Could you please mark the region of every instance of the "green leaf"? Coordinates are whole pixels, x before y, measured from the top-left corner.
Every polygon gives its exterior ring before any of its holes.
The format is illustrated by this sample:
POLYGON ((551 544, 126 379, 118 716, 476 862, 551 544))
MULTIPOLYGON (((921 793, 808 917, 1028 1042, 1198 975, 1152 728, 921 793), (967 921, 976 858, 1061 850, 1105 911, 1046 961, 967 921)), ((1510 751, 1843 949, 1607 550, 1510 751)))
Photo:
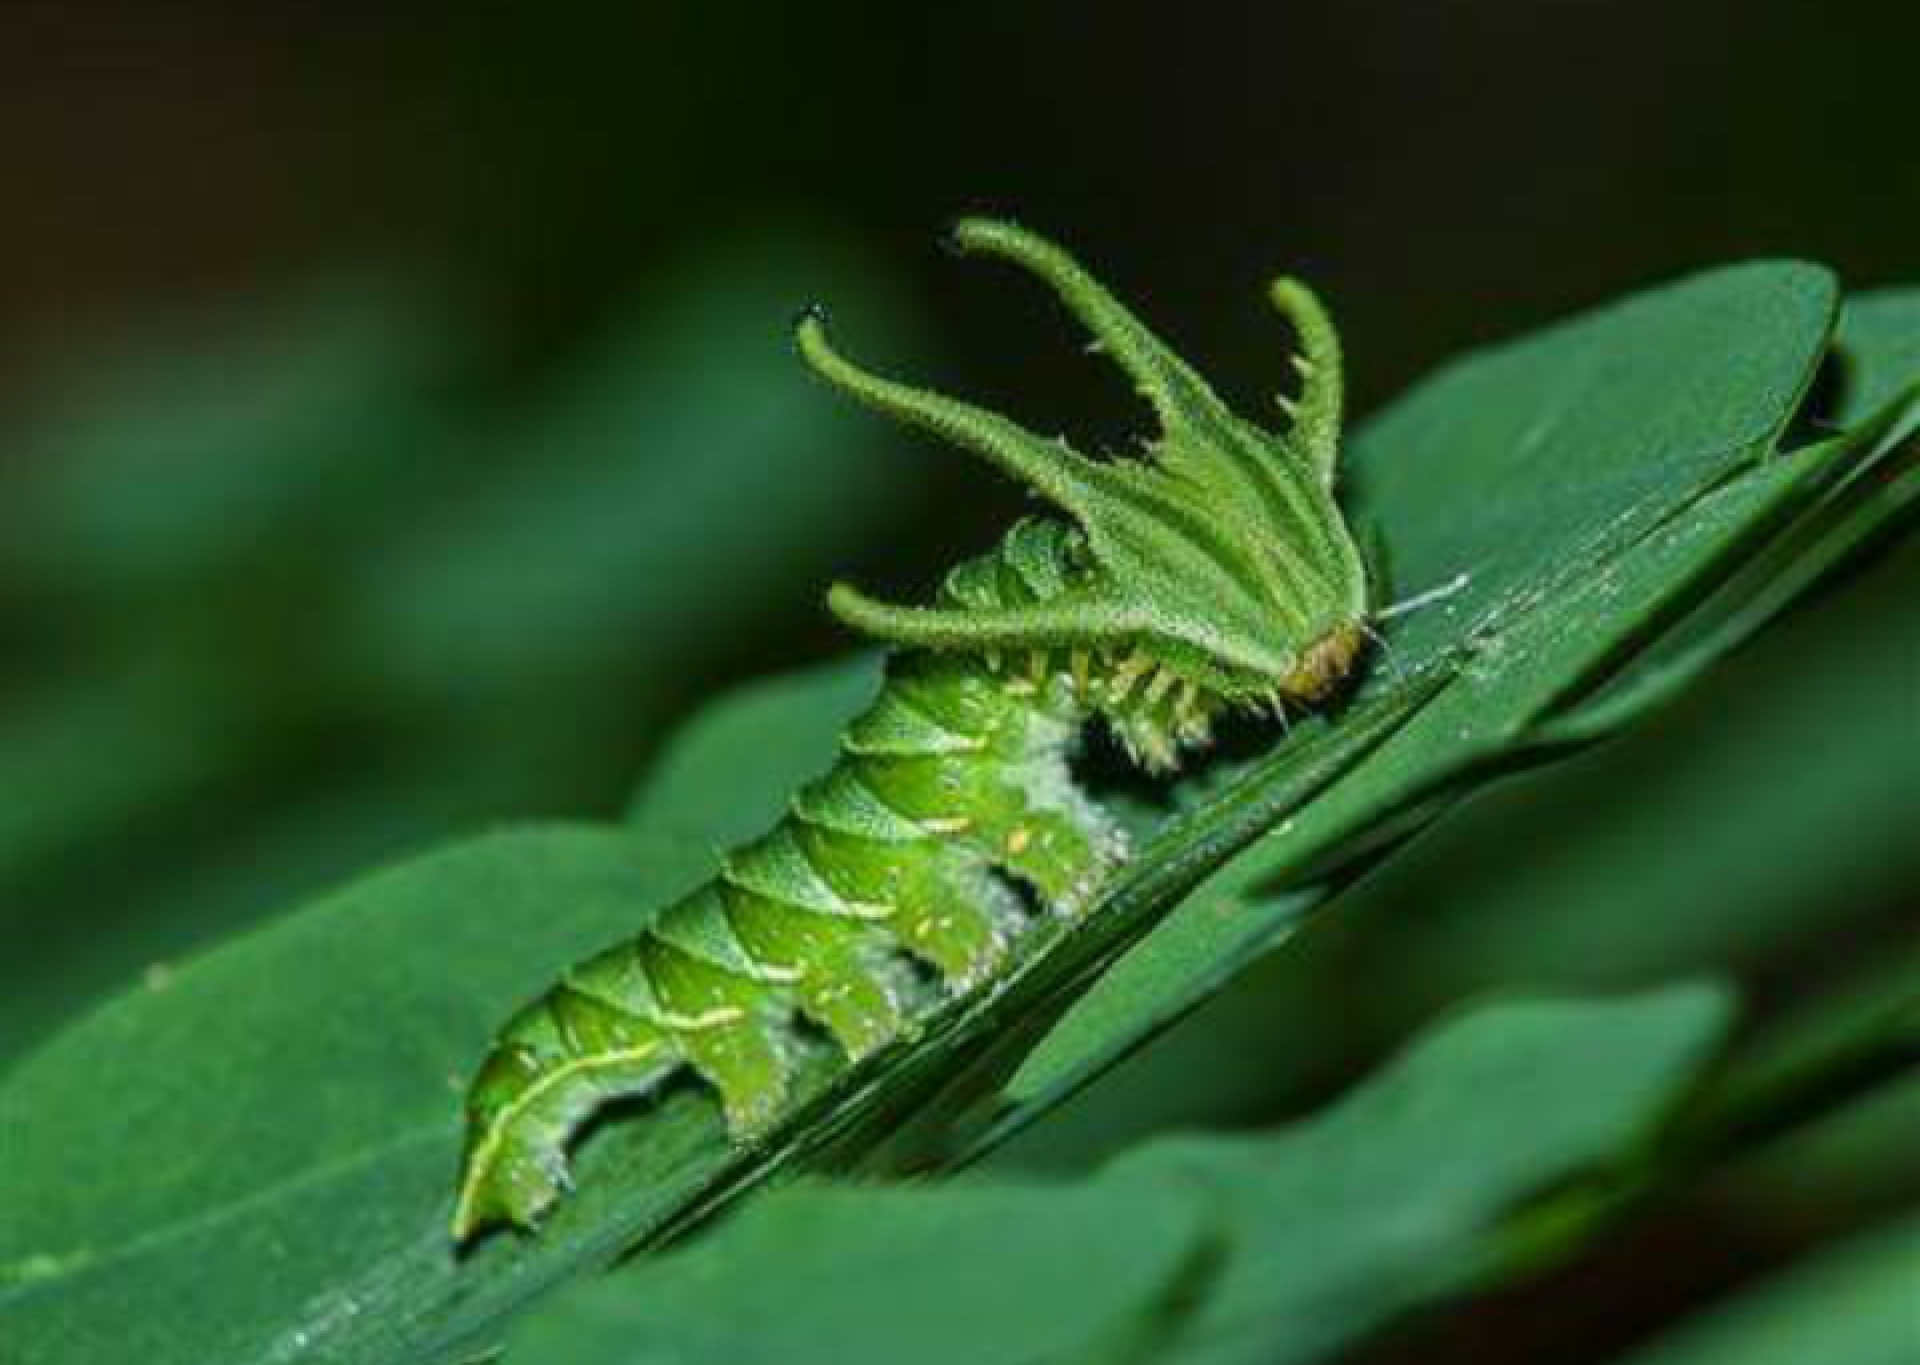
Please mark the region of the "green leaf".
MULTIPOLYGON (((1445 1002, 1502 984, 1549 990, 1616 989, 1857 942, 1920 871, 1920 856, 1897 813, 1920 803, 1920 731, 1912 723, 1916 631, 1910 606, 1920 588, 1920 557, 1911 545, 1814 611, 1798 612, 1629 737, 1482 790, 1338 899, 1327 919, 1246 973, 1165 1037, 994 1157, 1024 1168, 1080 1166, 1167 1121, 1239 1121, 1320 1086, 1445 1002), (1791 781, 1757 780, 1784 764, 1791 781)), ((1794 1188, 1830 1204, 1841 1185, 1885 1185, 1913 1144, 1889 1101, 1881 1140, 1860 1125, 1857 1152, 1833 1143, 1831 1160, 1789 1162, 1743 1187, 1748 1211, 1794 1188)), ((1064 1026, 1029 1063, 1069 1063, 1081 1047, 1064 1026)), ((1125 959, 1086 1002, 1120 994, 1120 973, 1153 970, 1148 953, 1125 959)), ((1156 1007, 1169 1023, 1191 1002, 1171 988, 1156 1007)), ((1221 921, 1252 928, 1259 917, 1227 905, 1221 921)), ((1170 949, 1163 983, 1177 986, 1170 949)))
POLYGON ((1412 614, 1395 636, 1395 649, 1411 663, 1458 632, 1462 622, 1499 618, 1556 598, 1607 556, 1776 443, 1809 388, 1833 326, 1837 303, 1833 279, 1818 267, 1753 263, 1719 270, 1637 296, 1447 366, 1357 433, 1350 456, 1355 508, 1385 550, 1393 594, 1403 600, 1467 576, 1466 588, 1436 609, 1412 614))
MULTIPOLYGON (((607 834, 557 831, 493 836, 376 876, 102 1009, 11 1073, 0 1102, 7 1157, 0 1174, 0 1337, 20 1364, 138 1359, 155 1362, 394 1359, 395 1343, 438 1340, 451 1317, 480 1308, 454 1293, 464 1283, 445 1232, 464 1076, 500 1019, 563 962, 625 932, 659 901, 707 873, 698 852, 607 834)), ((496 1297, 591 1253, 563 1231, 488 1278, 496 1297)))
POLYGON ((1496 1228, 1522 1199, 1572 1175, 1625 1157, 1717 1043, 1729 1017, 1726 997, 1708 988, 1683 988, 1609 1001, 1517 1001, 1486 1006, 1437 1027, 1372 1079, 1321 1114, 1269 1135, 1158 1141, 1077 1184, 963 1182, 942 1190, 903 1188, 775 1193, 686 1252, 643 1263, 544 1307, 514 1339, 511 1359, 530 1365, 570 1362, 891 1361, 1021 1362, 1081 1358, 1276 1364, 1316 1360, 1415 1305, 1464 1286, 1500 1252, 1496 1228))
POLYGON ((1729 1000, 1716 990, 1696 986, 1604 1002, 1519 1002, 1483 1008, 1427 1035, 1397 1062, 1321 1116, 1271 1137, 1186 1139, 1153 1144, 1112 1167, 1113 1178, 1178 1182, 1206 1192, 1229 1231, 1225 1267, 1162 1359, 1188 1363, 1278 1365, 1323 1359, 1346 1342, 1422 1301, 1469 1286, 1500 1257, 1488 1233, 1517 1202, 1576 1172, 1626 1156, 1717 1045, 1730 1018, 1729 1000))
MULTIPOLYGON (((10 968, 0 992, 0 1067, 22 1053, 80 1001, 109 999, 143 978, 163 978, 208 945, 271 912, 322 895, 340 880, 343 868, 374 868, 404 852, 425 849, 492 813, 508 778, 491 766, 499 751, 491 749, 435 769, 424 766, 411 772, 362 771, 311 798, 290 797, 224 823, 214 852, 178 847, 173 829, 197 823, 192 804, 154 839, 121 839, 110 858, 75 857, 82 876, 54 879, 52 887, 0 899, 0 956, 10 968)), ((42 788, 75 802, 64 813, 96 814, 73 798, 90 794, 83 767, 42 788)), ((115 771, 96 734, 83 752, 100 753, 104 772, 115 771)), ((144 766, 118 769, 122 780, 153 771, 144 766)), ((151 751, 123 747, 119 757, 151 757, 151 751)), ((180 730, 176 742, 196 737, 180 730)))
MULTIPOLYGON (((757 1166, 727 1148, 711 1104, 691 1089, 657 1107, 646 1125, 613 1125, 581 1155, 579 1180, 592 1197, 567 1201, 538 1238, 499 1238, 458 1259, 447 1235, 463 1079, 501 1018, 590 948, 625 935, 713 869, 709 849, 628 834, 559 831, 500 835, 433 855, 364 881, 100 1010, 11 1073, 0 1091, 0 1127, 10 1139, 0 1190, 0 1339, 18 1343, 20 1365, 122 1360, 129 1351, 154 1364, 294 1360, 332 1362, 449 1359, 488 1347, 513 1311, 557 1282, 603 1264, 624 1247, 690 1216, 757 1166), (127 1166, 127 1134, 139 1133, 139 1164, 127 1166)), ((845 706, 838 680, 826 674, 828 704, 845 706)), ((742 775, 742 800, 759 800, 750 777, 742 775)))
POLYGON ((1015 1123, 1026 1123, 1086 1081, 1094 1073, 1183 1016, 1198 1001, 1221 987, 1249 959, 1276 946, 1319 896, 1308 892, 1256 904, 1226 879, 1203 886, 1179 906, 1145 942, 1119 959, 1040 1041, 1007 1085, 1007 1099, 1029 1107, 1004 1125, 995 1140, 1015 1123))
POLYGON ((1620 1365, 1910 1365, 1920 1344, 1920 1318, 1916 1318, 1915 1277, 1920 1261, 1920 1219, 1910 1219, 1792 1269, 1625 1359, 1620 1365))
POLYGON ((1361 431, 1353 466, 1360 508, 1391 553, 1390 571, 1414 596, 1458 588, 1393 631, 1370 693, 1464 638, 1472 641, 1472 663, 1376 755, 1297 818, 1283 823, 1183 907, 1082 1001, 1013 1079, 1008 1092, 1016 1107, 986 1139, 995 1142, 1024 1125, 1213 991, 1229 974, 1277 942, 1334 888, 1327 869, 1403 816, 1428 820, 1475 774, 1525 758, 1532 729, 1611 670, 1728 565, 1794 486, 1823 468, 1814 455, 1752 469, 1724 495, 1702 503, 1705 491, 1766 455, 1785 429, 1816 368, 1834 308, 1830 280, 1810 268, 1751 266, 1713 273, 1450 367, 1361 431), (1230 917, 1231 946, 1206 925, 1230 917), (1725 361, 1716 373, 1702 355, 1725 361))
MULTIPOLYGON (((457 1259, 445 1231, 458 1148, 462 1080, 500 1020, 572 960, 641 926, 653 911, 709 874, 727 820, 780 808, 799 766, 812 766, 874 679, 871 657, 749 692, 688 729, 646 791, 661 817, 629 832, 568 830, 506 834, 449 849, 370 879, 115 1002, 23 1065, 0 1091, 0 1127, 11 1139, 0 1172, 0 1205, 23 1216, 0 1221, 0 1338, 31 1343, 21 1362, 115 1360, 137 1347, 148 1361, 394 1360, 400 1343, 427 1354, 484 1341, 518 1302, 542 1286, 607 1261, 634 1233, 595 1214, 569 1230, 565 1213, 536 1241, 501 1241, 457 1259), (129 1198, 100 1198, 120 1181, 128 1123, 139 1125, 144 1165, 129 1198), (767 764, 726 768, 742 719, 767 764), (220 1303, 197 1311, 187 1288, 219 1283, 220 1303), (125 1321, 152 1322, 152 1339, 129 1334, 125 1321)), ((633 1209, 676 1205, 727 1156, 710 1108, 692 1094, 660 1114, 640 1150, 595 1151, 581 1178, 621 1189, 633 1209)))
MULTIPOLYGON (((176 1360, 441 1360, 488 1347, 521 1305, 629 1245, 670 1239, 754 1186, 811 1160, 858 1161, 886 1140, 951 1156, 944 1120, 990 1094, 1040 1030, 1181 900, 1249 910, 1224 936, 1171 920, 1158 943, 1181 945, 1145 999, 1088 996, 1075 1050, 1002 1121, 1001 1132, 1039 1113, 1292 924, 1304 907, 1452 793, 1526 754, 1531 727, 1581 696, 1738 562, 1750 539, 1744 513, 1689 517, 1703 494, 1765 456, 1804 393, 1831 324, 1831 283, 1817 270, 1776 265, 1724 271, 1629 303, 1461 367, 1422 390, 1362 436, 1358 482, 1407 592, 1467 581, 1447 602, 1398 621, 1389 658, 1339 720, 1302 725, 1264 757, 1194 784, 1100 911, 1023 964, 994 995, 967 999, 929 1019, 921 1035, 838 1077, 757 1149, 729 1150, 708 1102, 694 1090, 678 1091, 642 1124, 605 1124, 582 1151, 579 1192, 537 1239, 498 1238, 456 1263, 445 1239, 459 1084, 491 1027, 584 949, 628 934, 711 865, 710 850, 674 841, 583 833, 512 836, 451 851, 363 882, 98 1013, 13 1074, 0 1099, 18 1159, 0 1173, 0 1204, 20 1211, 0 1231, 0 1335, 37 1361, 176 1360), (141 1133, 141 1161, 129 1168, 125 1132, 141 1133)), ((677 783, 701 784, 679 829, 706 836, 773 809, 788 765, 824 752, 855 691, 829 676, 694 745, 673 786, 643 796, 647 819, 676 820, 677 783), (783 757, 736 772, 733 811, 717 796, 720 766, 756 744, 783 757)))
POLYGON ((510 1358, 518 1365, 671 1361, 684 1365, 815 1365, 830 1360, 846 1365, 1017 1365, 1079 1357, 1103 1340, 1136 1330, 1196 1262, 1202 1224, 1198 1203, 1172 1187, 1135 1189, 1124 1199, 1108 1188, 962 1184, 945 1188, 803 1189, 778 1192, 691 1249, 576 1290, 536 1316, 512 1340, 510 1358))

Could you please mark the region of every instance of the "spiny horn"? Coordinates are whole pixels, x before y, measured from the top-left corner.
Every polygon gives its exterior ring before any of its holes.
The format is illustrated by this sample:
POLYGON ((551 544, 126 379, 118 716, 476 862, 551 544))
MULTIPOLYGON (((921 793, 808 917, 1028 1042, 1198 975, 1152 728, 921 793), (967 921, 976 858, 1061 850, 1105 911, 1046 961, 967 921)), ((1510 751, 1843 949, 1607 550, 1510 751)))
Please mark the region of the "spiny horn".
POLYGON ((829 612, 850 627, 882 640, 921 648, 978 650, 1085 645, 1126 637, 1141 625, 1133 616, 1110 603, 1079 597, 1065 597, 1023 605, 953 608, 906 606, 881 602, 846 584, 835 584, 828 593, 829 612))
POLYGON ((960 251, 991 256, 1018 265, 1045 283, 1133 381, 1166 429, 1185 423, 1218 421, 1226 415, 1223 407, 1199 375, 1159 340, 1137 317, 1085 271, 1067 252, 1036 234, 1008 222, 966 218, 954 226, 951 237, 960 251))
POLYGON ((829 343, 821 310, 811 309, 798 320, 795 336, 800 353, 816 374, 854 398, 902 422, 922 428, 976 454, 1077 517, 1084 513, 1091 497, 1088 472, 1094 466, 1059 440, 1048 440, 995 413, 969 403, 878 376, 847 360, 829 343))
POLYGON ((1344 404, 1343 362, 1338 338, 1329 316, 1318 297, 1303 283, 1286 277, 1275 280, 1268 289, 1272 304, 1291 323, 1301 347, 1293 362, 1303 381, 1299 398, 1279 400, 1292 421, 1291 440, 1320 473, 1324 481, 1331 481, 1337 454, 1344 404))

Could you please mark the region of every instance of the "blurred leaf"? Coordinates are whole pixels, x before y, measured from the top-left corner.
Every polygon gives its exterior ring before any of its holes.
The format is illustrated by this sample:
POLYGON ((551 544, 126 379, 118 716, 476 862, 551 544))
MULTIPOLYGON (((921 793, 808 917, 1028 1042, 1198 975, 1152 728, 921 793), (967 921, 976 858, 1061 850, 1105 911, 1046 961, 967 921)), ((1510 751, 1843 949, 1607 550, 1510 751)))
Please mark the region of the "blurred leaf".
POLYGON ((1149 1146, 1112 1167, 1112 1178, 1169 1180, 1204 1190, 1228 1228, 1229 1248, 1223 1272, 1161 1360, 1276 1365, 1316 1360, 1421 1301, 1467 1287, 1498 1258, 1486 1235, 1516 1201, 1584 1168, 1626 1156, 1718 1043, 1731 1016, 1728 999, 1709 988, 1681 988, 1608 1002, 1520 1002, 1486 1007, 1428 1035, 1400 1060, 1323 1115, 1273 1136, 1174 1140, 1149 1146))
POLYGON ((768 584, 809 581, 896 507, 914 480, 884 431, 811 388, 788 352, 785 323, 802 290, 832 287, 884 338, 904 331, 886 278, 823 245, 782 249, 731 245, 682 270, 661 308, 623 313, 612 338, 542 391, 486 410, 433 391, 430 366, 403 342, 398 305, 370 291, 282 309, 250 330, 226 318, 186 360, 143 359, 125 394, 77 389, 73 415, 16 509, 46 524, 15 546, 55 583, 81 583, 126 619, 89 627, 98 653, 0 704, 0 950, 0 1010, 0 1057, 61 1012, 374 861, 476 821, 600 807, 628 783, 675 699, 772 623, 815 611, 813 588, 769 593, 768 584), (795 486, 776 519, 740 515, 738 499, 776 480, 795 486), (421 422, 401 420, 407 399, 420 402, 421 422))
POLYGON ((818 254, 776 253, 760 248, 721 256, 632 317, 532 419, 485 438, 512 451, 498 475, 445 498, 362 562, 341 650, 383 686, 436 701, 491 695, 642 658, 659 662, 714 647, 769 610, 766 593, 777 584, 781 603, 810 601, 815 579, 840 563, 857 537, 886 522, 915 484, 912 465, 899 457, 889 433, 821 393, 791 354, 788 319, 811 291, 832 290, 858 305, 879 337, 898 336, 904 329, 864 271, 818 254))
MULTIPOLYGON (((1722 1087, 1751 1114, 1783 1107, 1772 1097, 1806 1088, 1800 1077, 1845 1081, 1855 1093, 1843 1103, 1831 1103, 1818 1091, 1795 1107, 1808 1119, 1721 1174, 1721 1187, 1747 1218, 1762 1217, 1794 1228, 1851 1226, 1920 1202, 1920 1167, 1912 1157, 1920 1148, 1920 949, 1901 923, 1890 949, 1870 944, 1864 960, 1843 978, 1795 1005, 1746 1050, 1757 1055, 1729 1073, 1722 1087)), ((1724 1127, 1739 1121, 1739 1109, 1718 1119, 1724 1127)))
POLYGON ((1676 1122, 1665 1143, 1676 1159, 1684 1160, 1764 1146, 1877 1090, 1920 1074, 1920 956, 1911 943, 1904 945, 1862 978, 1823 990, 1783 1022, 1775 1022, 1735 1060, 1676 1122))
POLYGON ((25 467, 0 509, 0 569, 42 590, 86 596, 97 602, 147 597, 288 546, 319 519, 365 510, 416 466, 421 444, 436 444, 442 412, 436 392, 456 363, 455 328, 391 281, 341 278, 314 282, 303 291, 258 309, 174 322, 127 352, 111 370, 96 362, 71 382, 23 437, 25 467))
POLYGON ((34 908, 5 893, 13 882, 34 866, 77 849, 102 832, 121 828, 140 813, 189 799, 221 768, 215 753, 236 722, 219 691, 188 669, 148 668, 69 681, 56 688, 41 688, 0 708, 0 931, 30 915, 34 908))
POLYGON ((1837 341, 1849 363, 1850 379, 1840 414, 1842 421, 1857 422, 1884 407, 1920 379, 1920 288, 1881 289, 1849 298, 1837 341))
POLYGON ((964 1184, 943 1188, 801 1189, 778 1192, 687 1251, 578 1289, 534 1317, 509 1348, 516 1365, 669 1362, 679 1365, 815 1365, 830 1360, 845 1365, 1026 1365, 1079 1357, 1148 1316, 1194 1262, 1202 1223, 1197 1202, 1173 1187, 1134 1187, 1121 1199, 1112 1188, 964 1184))
POLYGON ((880 682, 880 655, 862 654, 807 670, 748 684, 715 699, 680 728, 660 753, 635 796, 626 819, 637 829, 719 849, 734 846, 763 832, 784 814, 790 793, 834 762, 839 732, 873 699, 880 682), (750 787, 741 784, 742 773, 756 774, 750 787))
POLYGON ((1731 1186, 1741 1208, 1795 1232, 1813 1226, 1856 1225, 1864 1217, 1884 1213, 1890 1207, 1920 1203, 1920 1170, 1916 1170, 1913 1153, 1920 1148, 1920 1069, 1903 1080, 1896 1081, 1834 1111, 1738 1170, 1731 1186))
POLYGON ((1627 1358, 1621 1365, 1910 1365, 1920 1353, 1920 1310, 1916 1298, 1916 1276, 1920 1274, 1920 1219, 1911 1219, 1796 1267, 1627 1358))
MULTIPOLYGON (((1468 580, 1443 606, 1405 617, 1391 659, 1339 720, 1302 725, 1261 760, 1197 783, 1095 916, 1037 930, 1036 952, 994 994, 961 1000, 927 1020, 921 1034, 804 1093, 814 1096, 758 1149, 732 1150, 698 1091, 674 1091, 644 1124, 605 1124, 582 1151, 581 1189, 537 1239, 499 1237, 456 1263, 445 1239, 459 1079, 484 1047, 487 1028, 587 947, 623 936, 712 865, 710 852, 656 837, 559 834, 501 839, 450 851, 360 884, 184 970, 164 989, 108 1006, 24 1065, 0 1095, 18 1158, 0 1176, 0 1193, 23 1210, 0 1233, 0 1330, 41 1360, 148 1360, 435 1360, 487 1347, 523 1302, 631 1244, 669 1239, 753 1185, 828 1152, 853 1161, 912 1116, 941 1113, 949 1095, 977 1093, 1105 966, 1200 884, 1245 889, 1258 934, 1168 936, 1193 950, 1177 967, 1197 992, 1293 921, 1305 897, 1279 897, 1379 854, 1414 815, 1522 754, 1532 725, 1586 690, 1739 562, 1785 479, 1829 472, 1815 456, 1776 461, 1726 487, 1697 519, 1688 509, 1766 452, 1792 414, 1826 342, 1831 282, 1805 267, 1745 267, 1673 287, 1451 371, 1376 425, 1361 442, 1362 488, 1410 590, 1468 580), (121 1132, 141 1132, 144 1160, 130 1173, 121 1132), (220 1285, 217 1309, 193 1291, 220 1285)), ((824 751, 852 695, 829 674, 749 720, 782 727, 767 750, 798 760, 824 751)), ((1171 999, 1163 988, 1142 1005, 1105 1003, 1093 1057, 1053 1065, 1049 1085, 1025 1091, 1028 1118, 1153 1027, 1171 999)), ((679 780, 733 786, 742 813, 767 810, 781 762, 726 772, 689 760, 679 780)), ((720 810, 709 792, 686 809, 720 810)))

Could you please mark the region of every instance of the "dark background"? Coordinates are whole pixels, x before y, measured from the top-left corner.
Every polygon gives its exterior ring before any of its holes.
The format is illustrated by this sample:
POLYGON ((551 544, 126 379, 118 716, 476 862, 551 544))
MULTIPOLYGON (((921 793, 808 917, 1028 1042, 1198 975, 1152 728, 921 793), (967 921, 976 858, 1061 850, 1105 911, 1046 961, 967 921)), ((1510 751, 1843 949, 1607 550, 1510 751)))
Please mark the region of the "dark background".
POLYGON ((1381 0, 1193 5, 339 5, 16 1, 0 13, 0 139, 8 183, 0 239, 0 357, 13 377, 117 329, 145 308, 263 284, 346 255, 396 259, 472 297, 521 344, 561 344, 623 286, 646 291, 714 234, 794 219, 832 226, 929 300, 962 380, 1076 413, 1086 368, 929 248, 937 227, 964 210, 1001 211, 1073 240, 1236 389, 1271 383, 1275 339, 1251 291, 1280 266, 1321 283, 1354 334, 1361 407, 1373 406, 1438 356, 1703 263, 1771 253, 1817 257, 1860 286, 1908 272, 1920 172, 1912 157, 1911 57, 1920 22, 1908 4, 1743 0, 1381 0))
MULTIPOLYGON (((612 814, 672 720, 726 682, 843 648, 816 605, 826 574, 851 571, 906 593, 996 532, 1018 499, 962 461, 853 418, 799 378, 784 333, 800 305, 828 301, 850 351, 1113 448, 1138 426, 1126 396, 1030 286, 940 251, 939 229, 960 212, 1006 213, 1066 240, 1250 411, 1281 383, 1287 338, 1259 295, 1274 270, 1310 278, 1342 320, 1362 414, 1446 357, 1705 264, 1772 254, 1824 260, 1853 288, 1916 280, 1919 6, 1777 0, 1385 0, 1266 4, 334 4, 14 0, 0 12, 0 1067, 78 1007, 372 863, 502 818, 612 814), (648 497, 689 496, 683 548, 629 562, 622 541, 672 538, 648 497)), ((1798 621, 1646 737, 1485 802, 1311 942, 1199 1017, 1017 1156, 1071 1165, 1164 1122, 1270 1122, 1331 1091, 1428 1013, 1483 985, 1617 986, 1732 965, 1753 998, 1778 1011, 1911 937, 1915 855, 1900 832, 1916 735, 1911 553, 1875 568, 1845 608, 1798 621), (1805 801, 1770 802, 1744 736, 1798 725, 1821 766, 1792 776, 1805 801), (1802 878, 1733 873, 1803 834, 1802 878), (1568 889, 1580 859, 1631 876, 1618 892, 1568 889), (1830 743, 1835 708, 1865 719, 1830 743), (1689 861, 1672 831, 1702 827, 1689 861)), ((1794 1180, 1766 1172, 1645 1221, 1581 1265, 1461 1326, 1417 1323, 1379 1359, 1590 1360, 1892 1199, 1884 1124, 1838 1138, 1794 1180)))

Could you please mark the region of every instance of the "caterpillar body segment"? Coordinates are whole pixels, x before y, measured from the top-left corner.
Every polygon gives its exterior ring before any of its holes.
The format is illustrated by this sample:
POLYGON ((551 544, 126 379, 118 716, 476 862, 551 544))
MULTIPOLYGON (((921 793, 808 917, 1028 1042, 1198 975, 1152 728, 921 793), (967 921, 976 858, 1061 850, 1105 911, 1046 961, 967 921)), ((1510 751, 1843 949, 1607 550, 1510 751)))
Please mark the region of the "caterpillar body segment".
MULTIPOLYGON (((565 1139, 601 1103, 647 1093, 685 1066, 716 1090, 733 1133, 749 1138, 778 1116, 789 1096, 796 1015, 810 1022, 850 1059, 892 1042, 935 988, 964 990, 998 972, 1030 918, 1014 882, 1062 914, 1084 907, 1125 854, 1120 830, 1075 787, 1067 764, 1095 691, 1034 657, 994 665, 973 655, 894 655, 880 694, 845 731, 837 765, 796 792, 788 817, 759 839, 726 855, 719 876, 666 910, 638 937, 584 962, 510 1023, 481 1071, 469 1104, 470 1150, 454 1231, 459 1238, 493 1220, 529 1223, 566 1187, 565 1139)), ((1030 539, 1055 532, 1025 528, 1014 537, 1024 553, 992 555, 954 574, 948 595, 955 600, 1058 583, 1030 558, 1030 539)))
POLYGON ((610 1101, 644 1095, 684 1072, 713 1089, 734 1137, 750 1141, 789 1109, 802 1048, 815 1036, 851 1061, 895 1041, 941 1000, 996 978, 1030 938, 1037 916, 1077 916, 1095 902, 1127 855, 1120 826, 1077 786, 1069 762, 1091 723, 1106 726, 1141 767, 1161 773, 1206 742, 1226 711, 1271 712, 1322 700, 1351 672, 1364 643, 1369 591, 1359 554, 1334 501, 1332 471, 1341 397, 1338 344, 1318 302, 1298 283, 1276 284, 1273 298, 1301 331, 1303 385, 1290 432, 1268 433, 1228 411, 1201 380, 1058 248, 1006 223, 965 223, 955 235, 964 249, 1007 259, 1042 278, 1130 375, 1160 423, 1145 460, 1095 461, 976 407, 869 374, 835 351, 817 314, 800 323, 799 349, 816 371, 856 399, 943 436, 1025 483, 1052 507, 1015 525, 994 551, 955 568, 929 606, 890 605, 837 585, 828 605, 846 624, 893 645, 880 694, 843 733, 836 765, 794 794, 787 817, 760 838, 725 855, 716 878, 663 911, 640 934, 581 963, 505 1025, 467 1097, 467 1141, 452 1228, 457 1241, 495 1222, 531 1226, 568 1187, 567 1143, 588 1117, 610 1101))

